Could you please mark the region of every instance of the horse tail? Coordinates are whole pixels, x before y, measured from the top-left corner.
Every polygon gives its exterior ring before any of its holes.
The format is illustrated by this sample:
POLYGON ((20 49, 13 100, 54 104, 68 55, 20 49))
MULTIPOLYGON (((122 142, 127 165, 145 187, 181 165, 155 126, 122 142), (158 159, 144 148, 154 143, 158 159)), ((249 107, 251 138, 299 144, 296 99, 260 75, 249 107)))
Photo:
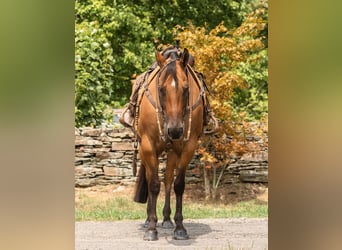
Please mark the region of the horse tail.
POLYGON ((146 170, 144 165, 142 164, 141 164, 136 182, 135 191, 134 201, 140 203, 145 203, 147 202, 148 194, 148 185, 146 177, 146 170))

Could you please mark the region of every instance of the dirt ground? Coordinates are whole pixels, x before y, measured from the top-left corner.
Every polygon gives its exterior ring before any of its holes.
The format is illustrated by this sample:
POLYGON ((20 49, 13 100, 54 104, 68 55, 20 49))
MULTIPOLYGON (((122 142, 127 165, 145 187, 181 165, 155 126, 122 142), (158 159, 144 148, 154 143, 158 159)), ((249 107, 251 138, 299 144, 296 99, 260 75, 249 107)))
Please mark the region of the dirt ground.
POLYGON ((190 238, 187 240, 173 240, 173 229, 163 229, 159 222, 157 227, 159 240, 151 242, 142 240, 145 229, 143 226, 143 221, 128 221, 106 222, 76 222, 75 229, 75 250, 109 250, 120 249, 124 250, 129 249, 200 249, 208 250, 215 249, 224 250, 222 249, 232 250, 261 250, 268 249, 268 220, 265 218, 229 218, 225 219, 200 219, 194 220, 184 219, 184 225, 188 232, 190 238))
MULTIPOLYGON (((173 239, 173 229, 163 229, 159 222, 157 227, 159 240, 151 242, 142 240, 145 229, 141 220, 133 221, 99 222, 75 222, 75 250, 99 250, 128 249, 231 249, 236 250, 245 249, 268 249, 268 218, 226 218, 224 219, 184 219, 184 225, 189 233, 190 239, 179 241, 173 239)), ((239 183, 231 185, 227 185, 219 188, 217 198, 215 202, 228 204, 255 199, 256 201, 264 204, 268 202, 268 189, 267 185, 259 184, 246 184, 239 183)), ((133 197, 134 191, 134 184, 130 185, 117 185, 97 186, 86 188, 75 188, 75 199, 78 200, 82 194, 100 200, 105 200, 110 199, 114 196, 118 197, 133 197)), ((200 185, 186 185, 186 189, 184 195, 184 200, 191 201, 205 201, 204 187, 200 185)), ((161 197, 163 197, 164 189, 162 184, 161 189, 161 197)))
MULTIPOLYGON (((252 183, 237 183, 223 186, 218 188, 216 197, 215 201, 220 203, 227 204, 233 204, 237 202, 251 200, 256 199, 257 202, 264 204, 268 204, 268 187, 266 184, 252 183)), ((75 196, 76 202, 81 195, 85 195, 101 200, 105 200, 110 199, 114 196, 119 197, 133 197, 134 191, 134 184, 128 185, 124 185, 112 184, 114 185, 100 186, 96 186, 85 188, 75 188, 75 196)), ((184 196, 184 200, 189 201, 205 201, 204 189, 203 185, 197 185, 186 185, 184 196)), ((161 190, 160 197, 163 197, 164 189, 163 185, 161 185, 161 190)))

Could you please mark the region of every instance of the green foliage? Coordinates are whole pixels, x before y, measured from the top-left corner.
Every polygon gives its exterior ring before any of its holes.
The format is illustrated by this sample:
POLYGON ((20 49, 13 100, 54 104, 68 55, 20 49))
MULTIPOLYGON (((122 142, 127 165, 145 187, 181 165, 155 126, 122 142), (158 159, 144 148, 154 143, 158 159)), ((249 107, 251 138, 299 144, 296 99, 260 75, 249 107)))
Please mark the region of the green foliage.
POLYGON ((98 22, 93 21, 89 22, 83 22, 79 24, 76 24, 75 66, 76 74, 75 85, 76 89, 75 98, 75 109, 76 125, 79 126, 85 123, 87 125, 96 124, 104 118, 104 111, 106 108, 106 104, 110 103, 110 98, 113 91, 113 69, 114 59, 112 55, 112 49, 106 36, 103 35, 104 32, 99 25, 98 22))
POLYGON ((129 2, 134 5, 138 6, 146 11, 151 12, 151 21, 154 25, 155 29, 161 31, 160 35, 157 40, 160 43, 166 44, 173 42, 174 36, 171 29, 177 25, 185 26, 190 20, 194 26, 205 26, 209 29, 212 29, 223 21, 224 21, 227 27, 235 27, 240 25, 247 14, 252 10, 255 0, 220 0, 216 1, 208 0, 191 1, 187 0, 186 1, 182 0, 164 1, 160 0, 140 0, 136 1, 121 1, 124 2, 129 2))
POLYGON ((151 25, 147 15, 126 5, 102 0, 92 0, 86 1, 76 0, 75 51, 75 56, 76 80, 75 107, 76 125, 79 126, 99 125, 102 121, 110 119, 111 113, 105 111, 110 109, 110 107, 121 106, 128 100, 131 88, 131 79, 134 74, 138 74, 145 70, 148 65, 152 63, 153 57, 153 47, 152 38, 158 35, 151 25))
POLYGON ((247 16, 245 23, 251 30, 247 33, 245 29, 239 33, 243 34, 242 39, 251 38, 260 39, 264 45, 264 49, 255 51, 252 51, 245 62, 241 62, 234 67, 233 71, 244 79, 245 83, 245 87, 243 88, 239 87, 235 88, 232 103, 234 117, 242 116, 247 121, 259 120, 268 115, 268 34, 268 6, 266 2, 261 2, 256 9, 247 16))
POLYGON ((240 63, 236 68, 236 73, 242 77, 245 80, 246 86, 245 88, 238 88, 234 89, 233 102, 233 116, 238 117, 241 113, 247 121, 259 120, 265 116, 268 112, 268 64, 267 49, 265 49, 251 56, 247 62, 240 63))
MULTIPOLYGON (((99 125, 102 121, 110 119, 111 113, 110 109, 114 107, 121 107, 127 102, 130 95, 132 78, 146 70, 154 59, 154 47, 158 44, 168 44, 173 43, 174 35, 174 29, 176 25, 185 26, 191 21, 194 26, 209 29, 213 29, 223 21, 226 27, 230 29, 239 26, 245 19, 247 15, 257 4, 261 0, 227 0, 211 1, 207 0, 195 1, 183 1, 175 0, 171 1, 151 0, 75 0, 75 7, 75 88, 75 114, 77 126, 99 125)), ((243 106, 252 106, 260 101, 258 90, 254 95, 237 90, 238 96, 233 100, 238 107, 237 113, 244 110, 243 106)), ((236 70, 238 75, 248 75, 263 66, 253 66, 240 64, 236 70)), ((264 112, 264 107, 260 107, 250 117, 258 117, 260 113, 264 112)), ((263 42, 267 43, 267 39, 263 42)))

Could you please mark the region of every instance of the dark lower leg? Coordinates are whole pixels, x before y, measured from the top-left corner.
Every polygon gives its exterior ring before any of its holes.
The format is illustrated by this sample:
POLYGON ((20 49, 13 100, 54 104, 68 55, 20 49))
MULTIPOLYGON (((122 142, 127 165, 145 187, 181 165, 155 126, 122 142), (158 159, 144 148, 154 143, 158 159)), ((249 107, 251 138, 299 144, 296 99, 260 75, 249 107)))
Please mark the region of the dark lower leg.
POLYGON ((148 217, 149 223, 148 230, 155 230, 157 222, 156 208, 157 198, 160 191, 160 182, 158 178, 157 173, 156 176, 150 181, 149 186, 148 208, 148 217))
POLYGON ((185 184, 184 178, 184 174, 178 174, 174 184, 174 189, 176 196, 176 210, 174 218, 175 222, 177 227, 182 226, 183 217, 182 214, 182 197, 184 192, 185 184))
POLYGON ((149 225, 149 221, 150 207, 151 206, 149 200, 147 202, 147 210, 146 208, 147 212, 147 216, 146 220, 144 224, 144 226, 146 229, 149 225))
POLYGON ((156 209, 157 197, 159 193, 160 189, 160 183, 158 178, 158 174, 155 174, 153 176, 155 177, 150 179, 149 186, 148 206, 147 207, 148 216, 147 220, 145 224, 149 223, 148 224, 148 227, 146 233, 145 231, 144 240, 153 241, 158 240, 158 234, 156 229, 157 221, 156 209))
POLYGON ((173 168, 167 166, 164 177, 165 191, 165 201, 163 211, 163 221, 162 226, 166 228, 174 227, 173 226, 173 224, 170 218, 171 211, 170 202, 170 198, 172 182, 173 182, 174 172, 173 168))
POLYGON ((176 210, 174 218, 176 224, 176 228, 174 232, 174 238, 177 239, 187 239, 189 238, 187 233, 183 225, 182 204, 182 200, 185 187, 185 171, 182 171, 178 174, 174 184, 174 189, 176 196, 176 210))

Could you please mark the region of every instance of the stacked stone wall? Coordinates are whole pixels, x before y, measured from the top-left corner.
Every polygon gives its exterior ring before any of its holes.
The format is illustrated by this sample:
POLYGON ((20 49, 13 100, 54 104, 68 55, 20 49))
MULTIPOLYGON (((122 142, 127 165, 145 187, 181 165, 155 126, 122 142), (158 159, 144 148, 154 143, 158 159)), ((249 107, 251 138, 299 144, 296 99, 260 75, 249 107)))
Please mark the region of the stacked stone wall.
MULTIPOLYGON (((97 185, 120 184, 127 184, 134 183, 136 177, 133 176, 132 168, 133 150, 132 140, 133 134, 130 129, 122 128, 75 128, 75 186, 80 187, 85 187, 97 185)), ((267 148, 258 154, 246 154, 232 161, 230 165, 220 167, 217 172, 218 174, 221 168, 225 167, 225 173, 221 183, 229 183, 241 181, 254 182, 267 182, 268 165, 267 148)), ((200 160, 200 156, 195 154, 193 159, 189 165, 186 177, 186 183, 199 183, 203 182, 203 166, 200 160)), ((165 156, 160 156, 160 176, 162 180, 165 165, 165 156)), ((138 158, 138 167, 140 163, 138 158)), ((254 138, 252 140, 259 140, 254 138)))

